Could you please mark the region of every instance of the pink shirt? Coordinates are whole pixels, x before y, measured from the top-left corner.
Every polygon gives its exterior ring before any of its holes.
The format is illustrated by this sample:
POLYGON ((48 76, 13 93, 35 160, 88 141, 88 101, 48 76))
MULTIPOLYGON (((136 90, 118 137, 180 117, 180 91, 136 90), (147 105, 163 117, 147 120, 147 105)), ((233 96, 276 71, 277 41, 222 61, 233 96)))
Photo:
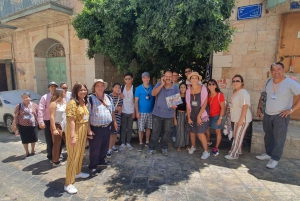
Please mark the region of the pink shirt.
POLYGON ((40 99, 39 105, 38 118, 38 122, 39 124, 44 123, 44 120, 50 120, 50 103, 52 96, 52 94, 50 93, 46 94, 40 99))

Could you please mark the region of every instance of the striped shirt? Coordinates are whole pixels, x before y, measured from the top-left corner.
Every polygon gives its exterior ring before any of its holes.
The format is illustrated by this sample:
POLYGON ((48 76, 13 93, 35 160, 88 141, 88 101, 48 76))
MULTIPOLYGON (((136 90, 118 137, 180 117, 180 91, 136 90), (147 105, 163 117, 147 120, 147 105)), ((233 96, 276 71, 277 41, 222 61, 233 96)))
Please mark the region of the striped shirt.
POLYGON ((107 94, 103 94, 105 95, 105 102, 107 106, 104 106, 100 100, 93 94, 92 96, 91 94, 92 105, 91 107, 91 103, 88 103, 88 108, 90 116, 90 124, 93 126, 102 126, 110 124, 112 121, 112 117, 111 112, 114 111, 114 106, 112 102, 112 101, 107 94))

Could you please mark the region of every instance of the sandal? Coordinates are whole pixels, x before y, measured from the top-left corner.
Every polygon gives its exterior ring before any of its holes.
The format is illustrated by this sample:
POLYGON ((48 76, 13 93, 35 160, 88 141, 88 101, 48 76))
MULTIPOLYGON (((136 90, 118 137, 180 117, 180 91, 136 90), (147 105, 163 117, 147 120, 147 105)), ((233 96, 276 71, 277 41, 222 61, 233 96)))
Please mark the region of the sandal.
POLYGON ((179 148, 178 146, 177 151, 180 152, 181 150, 180 146, 179 148))
POLYGON ((189 151, 190 150, 190 146, 188 144, 186 147, 186 151, 189 151))
POLYGON ((32 152, 31 151, 30 156, 36 155, 34 154, 37 154, 36 151, 32 152))
POLYGON ((30 156, 30 154, 26 154, 28 155, 24 155, 22 158, 22 159, 26 159, 25 158, 30 156))

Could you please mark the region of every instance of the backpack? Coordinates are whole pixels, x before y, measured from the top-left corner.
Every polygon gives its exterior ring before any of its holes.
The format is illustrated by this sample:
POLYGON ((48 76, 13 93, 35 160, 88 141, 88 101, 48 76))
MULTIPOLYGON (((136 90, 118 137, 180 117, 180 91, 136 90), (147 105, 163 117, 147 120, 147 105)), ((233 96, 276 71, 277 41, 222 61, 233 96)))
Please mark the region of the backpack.
MULTIPOLYGON (((125 86, 126 85, 122 85, 121 88, 121 93, 123 93, 125 86)), ((135 87, 133 85, 133 98, 135 95, 135 87)))

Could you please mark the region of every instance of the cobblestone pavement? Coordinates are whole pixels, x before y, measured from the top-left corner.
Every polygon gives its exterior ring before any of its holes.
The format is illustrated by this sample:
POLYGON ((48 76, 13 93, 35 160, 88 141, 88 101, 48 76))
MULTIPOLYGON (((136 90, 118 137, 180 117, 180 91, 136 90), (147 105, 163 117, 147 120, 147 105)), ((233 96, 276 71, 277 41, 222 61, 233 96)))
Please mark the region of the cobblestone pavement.
MULTIPOLYGON (((83 180, 77 180, 75 184, 79 192, 75 195, 70 195, 63 191, 65 172, 65 167, 53 168, 45 156, 45 143, 38 143, 36 149, 40 154, 21 160, 24 153, 19 137, 7 133, 4 128, 0 128, 0 200, 102 200, 145 200, 149 201, 174 200, 278 200, 300 200, 300 160, 282 159, 276 169, 270 170, 265 167, 267 161, 259 161, 255 159, 255 155, 249 153, 249 148, 245 146, 239 160, 229 161, 225 160, 223 156, 227 153, 230 144, 228 140, 223 140, 220 156, 212 156, 207 160, 200 160, 201 151, 197 151, 191 156, 185 151, 177 152, 170 141, 169 156, 162 156, 160 151, 149 157, 146 153, 146 149, 141 152, 137 152, 137 139, 133 144, 136 150, 126 150, 113 155, 111 159, 113 165, 107 168, 99 167, 101 173, 96 177, 83 180)), ((85 155, 83 171, 87 171, 88 159, 85 155)), ((40 130, 40 138, 43 142, 43 132, 40 130)))

